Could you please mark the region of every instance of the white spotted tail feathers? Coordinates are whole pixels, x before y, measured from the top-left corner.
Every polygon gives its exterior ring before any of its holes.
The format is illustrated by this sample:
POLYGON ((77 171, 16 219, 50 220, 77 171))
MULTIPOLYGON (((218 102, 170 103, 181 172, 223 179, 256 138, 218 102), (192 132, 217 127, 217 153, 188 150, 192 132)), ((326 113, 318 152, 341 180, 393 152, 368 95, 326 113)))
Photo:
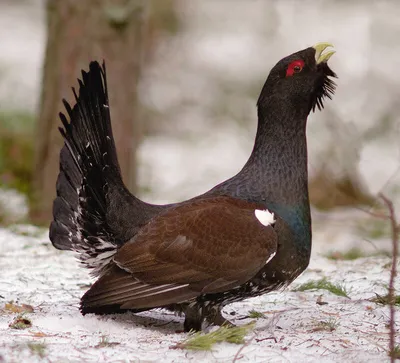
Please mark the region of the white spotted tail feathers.
POLYGON ((78 80, 79 84, 79 95, 73 88, 76 104, 72 107, 63 99, 67 115, 59 114, 64 128, 59 128, 65 142, 60 154, 60 170, 56 186, 57 196, 53 205, 53 220, 50 227, 50 239, 55 247, 59 249, 77 251, 79 259, 85 266, 91 268, 94 275, 98 275, 116 252, 118 245, 118 237, 107 219, 107 214, 110 208, 107 195, 115 189, 123 189, 111 125, 105 71, 105 65, 101 66, 96 62, 91 62, 89 72, 82 71, 82 80, 78 80))

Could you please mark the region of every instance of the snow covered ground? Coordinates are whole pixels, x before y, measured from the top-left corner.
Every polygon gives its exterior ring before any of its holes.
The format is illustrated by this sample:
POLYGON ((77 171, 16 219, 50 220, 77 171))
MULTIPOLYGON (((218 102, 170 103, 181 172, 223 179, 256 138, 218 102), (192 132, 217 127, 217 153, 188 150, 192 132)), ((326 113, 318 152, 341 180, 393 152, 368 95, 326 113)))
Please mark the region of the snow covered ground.
POLYGON ((264 313, 264 317, 257 320, 254 328, 246 335, 246 345, 222 343, 215 346, 212 351, 202 352, 171 348, 186 338, 187 334, 181 332, 183 319, 169 312, 157 310, 136 315, 129 313, 117 316, 81 316, 78 310, 79 299, 91 282, 86 271, 79 267, 72 254, 56 250, 51 245, 45 232, 31 227, 20 228, 15 230, 0 229, 0 362, 229 362, 236 361, 251 362, 387 362, 388 330, 389 313, 387 307, 368 301, 377 294, 385 295, 389 277, 390 260, 386 257, 361 258, 354 261, 333 261, 314 253, 309 269, 285 291, 272 293, 227 306, 223 312, 234 323, 241 325, 256 319, 245 318, 251 309, 264 313), (325 277, 333 283, 341 283, 350 298, 338 296, 324 290, 294 291, 300 284, 312 280, 318 280, 325 277), (19 314, 12 309, 23 304, 33 306, 33 311, 23 315, 32 322, 32 326, 22 330, 14 329, 9 326, 19 314), (5 305, 12 301, 14 305, 5 305))

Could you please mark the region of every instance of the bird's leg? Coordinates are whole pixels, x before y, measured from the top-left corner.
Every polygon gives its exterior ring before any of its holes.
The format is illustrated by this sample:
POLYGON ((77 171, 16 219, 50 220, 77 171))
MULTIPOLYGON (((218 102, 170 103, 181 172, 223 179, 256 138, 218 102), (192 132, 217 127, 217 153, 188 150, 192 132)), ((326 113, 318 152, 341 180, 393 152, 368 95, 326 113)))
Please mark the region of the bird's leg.
POLYGON ((204 318, 203 315, 203 309, 201 306, 197 305, 189 305, 185 308, 184 313, 185 313, 184 330, 185 332, 194 331, 201 331, 204 318))
POLYGON ((222 326, 233 327, 236 325, 230 322, 230 321, 223 317, 221 310, 222 308, 218 306, 216 306, 207 314, 206 319, 210 324, 222 326))

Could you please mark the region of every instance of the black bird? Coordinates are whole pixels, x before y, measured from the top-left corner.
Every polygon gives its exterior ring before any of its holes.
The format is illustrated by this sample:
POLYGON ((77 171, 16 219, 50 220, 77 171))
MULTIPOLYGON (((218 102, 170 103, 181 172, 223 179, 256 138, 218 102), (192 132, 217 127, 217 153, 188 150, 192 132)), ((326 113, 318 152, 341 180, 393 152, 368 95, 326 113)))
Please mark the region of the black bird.
POLYGON ((181 203, 166 205, 152 205, 139 200, 128 191, 122 181, 111 127, 105 68, 96 62, 90 63, 89 72, 82 71, 82 78, 73 108, 64 100, 68 118, 60 112, 63 128, 59 129, 66 142, 60 153, 60 170, 56 186, 57 194, 53 208, 54 219, 50 227, 50 238, 55 248, 76 251, 80 260, 98 279, 81 300, 81 312, 102 314, 129 311, 137 312, 162 307, 185 314, 184 331, 201 329, 204 319, 215 324, 221 324, 225 321, 220 311, 226 304, 262 294, 289 284, 308 266, 311 250, 311 222, 308 189, 306 129, 307 118, 311 110, 322 109, 324 98, 333 96, 335 85, 331 78, 336 76, 326 63, 335 51, 324 51, 331 44, 321 43, 283 58, 272 68, 258 100, 258 125, 254 148, 247 162, 239 173, 202 195, 181 203))

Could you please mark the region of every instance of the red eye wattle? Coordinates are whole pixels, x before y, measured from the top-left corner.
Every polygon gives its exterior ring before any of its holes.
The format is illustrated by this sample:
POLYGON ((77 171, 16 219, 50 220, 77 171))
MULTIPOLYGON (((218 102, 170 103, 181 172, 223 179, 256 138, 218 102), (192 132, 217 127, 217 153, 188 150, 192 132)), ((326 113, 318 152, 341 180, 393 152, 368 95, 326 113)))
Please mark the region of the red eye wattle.
POLYGON ((293 74, 301 72, 304 66, 304 61, 302 60, 296 60, 292 62, 291 62, 287 68, 286 75, 286 77, 291 76, 293 76, 293 74))

